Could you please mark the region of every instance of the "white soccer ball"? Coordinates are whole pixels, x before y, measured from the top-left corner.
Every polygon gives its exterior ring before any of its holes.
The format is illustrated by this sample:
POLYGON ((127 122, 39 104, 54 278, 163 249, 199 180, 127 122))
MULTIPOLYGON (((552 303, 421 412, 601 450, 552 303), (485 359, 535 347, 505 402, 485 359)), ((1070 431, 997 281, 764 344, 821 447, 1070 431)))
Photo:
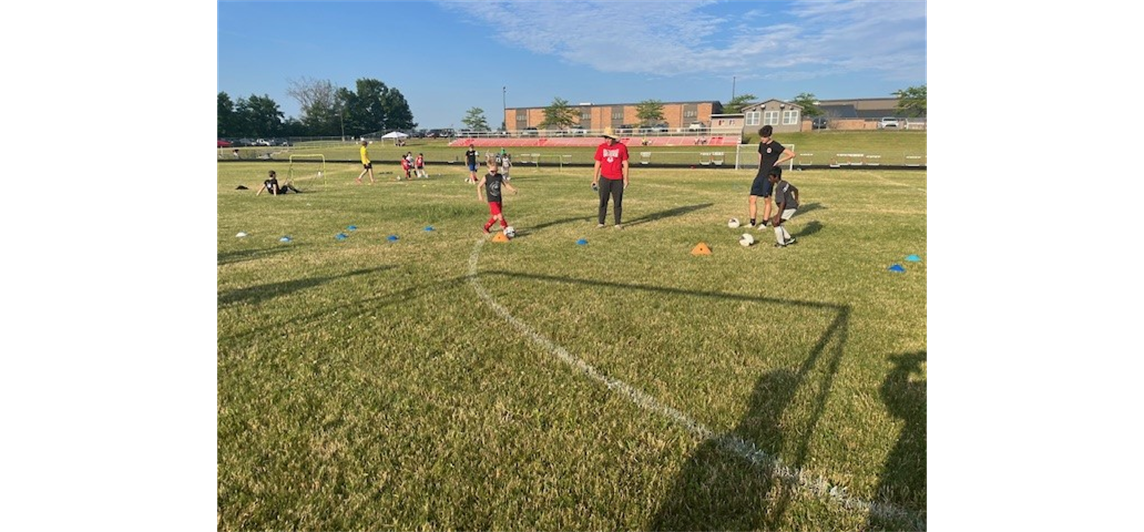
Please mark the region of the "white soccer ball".
POLYGON ((740 223, 738 219, 736 218, 730 218, 728 222, 727 221, 727 226, 732 229, 740 227, 740 223))
POLYGON ((506 237, 511 238, 515 238, 516 234, 514 227, 510 226, 507 226, 503 231, 506 237))
POLYGON ((754 244, 755 240, 753 236, 749 233, 744 233, 739 240, 740 245, 744 247, 748 247, 754 244))

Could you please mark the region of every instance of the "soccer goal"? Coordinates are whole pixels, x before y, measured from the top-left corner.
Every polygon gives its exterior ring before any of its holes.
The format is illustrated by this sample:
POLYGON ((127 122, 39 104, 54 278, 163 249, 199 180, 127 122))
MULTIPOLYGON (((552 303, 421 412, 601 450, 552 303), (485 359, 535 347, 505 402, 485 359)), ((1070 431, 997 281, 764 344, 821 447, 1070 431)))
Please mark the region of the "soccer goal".
POLYGON ((326 163, 325 158, 323 154, 291 154, 289 157, 289 163, 287 175, 287 182, 290 183, 301 180, 306 180, 310 182, 319 182, 325 185, 326 163))
MULTIPOLYGON (((735 170, 746 169, 757 169, 759 164, 758 153, 758 143, 754 144, 742 144, 736 145, 735 156, 735 170)), ((784 144, 784 147, 796 152, 796 157, 785 163, 786 170, 790 171, 793 170, 795 163, 799 156, 795 148, 795 144, 784 144)))

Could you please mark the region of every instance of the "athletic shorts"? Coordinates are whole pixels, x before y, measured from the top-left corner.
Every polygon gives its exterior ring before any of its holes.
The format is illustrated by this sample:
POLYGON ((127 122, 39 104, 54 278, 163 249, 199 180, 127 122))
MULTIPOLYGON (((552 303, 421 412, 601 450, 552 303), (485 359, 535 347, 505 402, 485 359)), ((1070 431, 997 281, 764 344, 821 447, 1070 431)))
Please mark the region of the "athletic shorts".
POLYGON ((773 188, 774 184, 770 182, 767 175, 757 175, 752 184, 750 194, 752 196, 770 197, 773 192, 773 188))
POLYGON ((476 163, 469 163, 468 165, 468 169, 472 172, 474 172, 477 170, 477 166, 476 163))
POLYGON ((372 169, 372 163, 363 163, 363 169, 372 169))
POLYGON ((489 202, 490 214, 494 215, 500 215, 502 212, 502 206, 501 202, 489 202))
POLYGON ((797 209, 786 209, 781 213, 780 219, 784 222, 791 219, 796 213, 797 209))

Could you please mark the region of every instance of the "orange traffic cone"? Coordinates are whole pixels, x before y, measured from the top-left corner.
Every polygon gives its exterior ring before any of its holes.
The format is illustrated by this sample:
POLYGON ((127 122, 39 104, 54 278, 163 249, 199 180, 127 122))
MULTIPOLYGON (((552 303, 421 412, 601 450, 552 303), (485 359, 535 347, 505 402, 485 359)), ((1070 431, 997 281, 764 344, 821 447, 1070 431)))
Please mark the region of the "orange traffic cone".
POLYGON ((691 254, 696 255, 711 255, 711 250, 705 242, 701 242, 695 246, 691 252, 691 254))

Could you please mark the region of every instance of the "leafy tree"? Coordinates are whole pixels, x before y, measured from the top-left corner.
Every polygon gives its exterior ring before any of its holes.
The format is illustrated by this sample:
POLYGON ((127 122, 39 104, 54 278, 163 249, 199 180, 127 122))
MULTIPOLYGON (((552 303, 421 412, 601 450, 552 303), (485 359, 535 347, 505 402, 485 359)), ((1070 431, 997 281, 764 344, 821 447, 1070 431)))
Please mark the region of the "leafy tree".
POLYGON ((385 94, 382 101, 382 106, 387 116, 388 123, 389 127, 394 129, 411 130, 416 128, 418 124, 413 121, 413 116, 408 103, 401 92, 396 88, 390 88, 385 94))
POLYGON ((723 112, 727 114, 737 114, 742 112, 743 108, 753 102, 757 97, 752 94, 743 94, 734 97, 723 106, 723 112))
POLYGON ((545 118, 540 125, 547 129, 555 128, 558 129, 565 129, 576 123, 576 119, 577 115, 576 110, 569 106, 569 102, 559 97, 555 97, 550 105, 543 110, 545 118))
POLYGON ((924 117, 927 113, 927 98, 926 94, 927 90, 926 85, 922 85, 896 91, 893 94, 899 98, 897 109, 898 111, 908 117, 924 117))
POLYGON ((663 102, 654 99, 650 99, 638 103, 636 107, 637 117, 643 124, 648 125, 655 123, 662 122, 664 117, 663 110, 663 102))
POLYGON ((483 109, 475 107, 468 109, 465 117, 461 121, 468 129, 476 131, 488 131, 489 128, 483 109))
POLYGON ((284 128, 283 123, 284 113, 278 108, 278 104, 267 95, 260 96, 252 95, 246 99, 240 98, 235 105, 235 113, 238 119, 239 127, 239 135, 265 137, 272 137, 281 136, 284 128))
POLYGON ((397 89, 391 89, 377 79, 363 78, 356 81, 356 91, 339 90, 337 95, 340 100, 345 102, 345 130, 355 136, 395 129, 411 129, 417 126, 412 120, 412 114, 404 97, 397 89))
POLYGON ((237 116, 235 110, 235 104, 225 92, 219 92, 217 100, 218 107, 217 114, 217 132, 218 138, 234 137, 238 132, 239 127, 237 121, 237 116))
POLYGON ((343 110, 341 106, 344 102, 338 100, 338 89, 329 80, 315 80, 306 77, 299 80, 290 80, 286 93, 298 102, 301 112, 300 121, 311 135, 332 136, 342 134, 343 110))
POLYGON ((802 107, 804 116, 815 117, 819 116, 825 113, 817 106, 817 99, 813 93, 799 93, 793 100, 794 103, 802 107))

